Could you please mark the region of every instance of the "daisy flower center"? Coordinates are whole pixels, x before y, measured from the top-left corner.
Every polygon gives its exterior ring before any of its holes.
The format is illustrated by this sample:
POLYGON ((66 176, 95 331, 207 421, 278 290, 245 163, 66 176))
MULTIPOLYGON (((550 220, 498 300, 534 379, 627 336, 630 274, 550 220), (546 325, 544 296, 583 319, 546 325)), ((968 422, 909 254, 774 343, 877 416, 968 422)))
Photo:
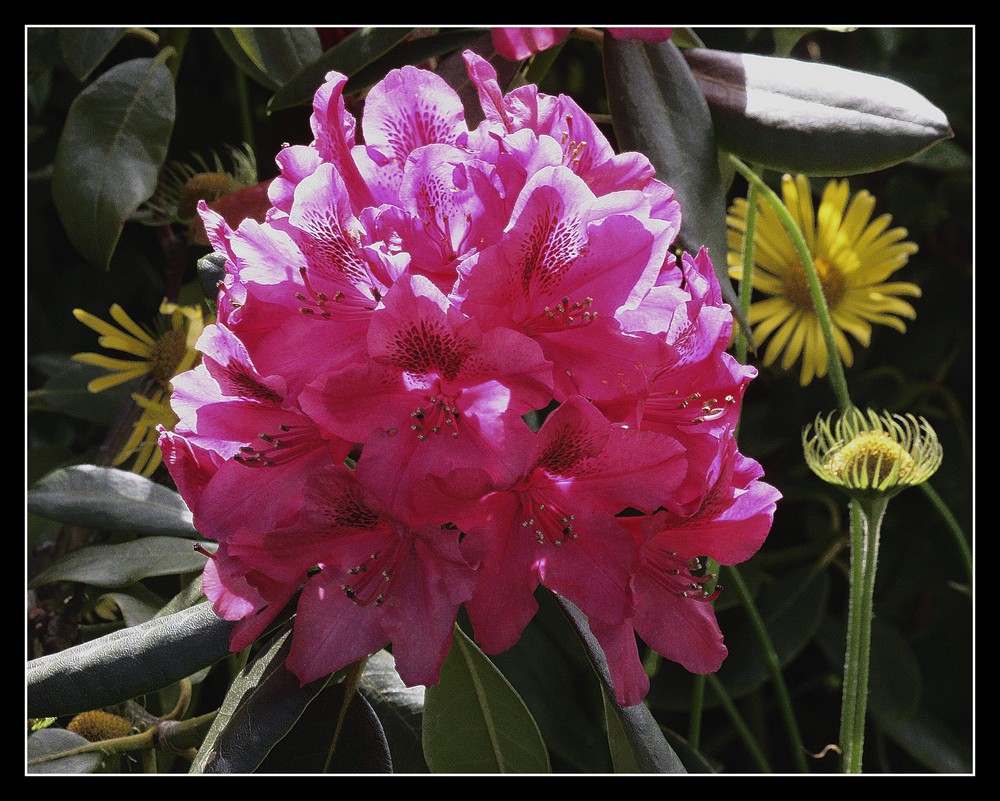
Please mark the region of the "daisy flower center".
MULTIPOLYGON (((835 306, 845 293, 846 285, 843 275, 839 268, 832 262, 823 257, 814 257, 814 266, 825 297, 829 306, 835 306)), ((784 277, 784 294, 788 301, 798 309, 809 310, 813 308, 813 302, 805 270, 800 261, 793 268, 786 271, 784 277)))
POLYGON ((913 471, 914 461, 908 452, 887 433, 882 431, 875 431, 860 434, 831 456, 825 467, 839 478, 855 485, 859 483, 855 477, 863 475, 867 476, 867 483, 862 482, 862 486, 877 486, 892 475, 896 476, 897 482, 905 479, 913 471))
POLYGON ((187 352, 187 330, 176 328, 163 333, 150 348, 149 362, 151 366, 151 372, 156 381, 162 385, 168 384, 175 374, 178 366, 187 352))

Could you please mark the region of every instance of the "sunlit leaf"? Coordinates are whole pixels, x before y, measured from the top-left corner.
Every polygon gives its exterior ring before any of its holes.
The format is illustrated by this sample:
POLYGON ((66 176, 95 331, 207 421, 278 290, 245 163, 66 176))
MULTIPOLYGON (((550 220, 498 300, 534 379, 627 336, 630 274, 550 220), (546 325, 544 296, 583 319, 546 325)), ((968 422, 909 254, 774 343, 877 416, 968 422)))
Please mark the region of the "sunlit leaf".
POLYGON ((467 636, 456 625, 450 651, 442 667, 440 684, 426 688, 423 730, 423 750, 427 764, 433 773, 547 773, 550 769, 547 752, 537 725, 521 699, 500 672, 467 636))
POLYGON ((420 685, 408 687, 402 682, 395 669, 395 662, 389 651, 381 650, 369 658, 360 682, 359 691, 370 704, 381 722, 392 756, 393 771, 397 773, 427 773, 428 769, 422 753, 422 722, 426 689, 420 685))
POLYGON ((231 683, 217 715, 191 768, 192 773, 252 773, 278 741, 287 734, 309 704, 324 687, 325 679, 300 687, 299 681, 284 665, 291 642, 291 625, 287 624, 231 683))
POLYGON ((75 581, 99 587, 112 588, 126 587, 142 579, 154 576, 173 575, 199 571, 204 568, 206 557, 192 547, 191 542, 178 538, 153 536, 117 544, 85 546, 70 552, 36 575, 28 585, 34 587, 56 581, 75 581))
POLYGON ((65 715, 116 704, 145 693, 155 692, 218 661, 229 652, 229 636, 233 624, 217 617, 208 603, 203 604, 126 629, 52 655, 28 661, 26 671, 28 716, 65 715))
POLYGON ((28 493, 28 509, 36 514, 65 523, 91 528, 133 532, 146 535, 195 537, 199 534, 193 527, 191 514, 180 495, 175 491, 129 471, 90 465, 76 465, 56 471, 35 484, 28 493))
POLYGON ((126 220, 155 190, 159 173, 166 156, 175 116, 174 84, 169 69, 158 59, 134 59, 111 68, 83 90, 72 103, 58 145, 53 166, 52 189, 55 206, 67 234, 75 247, 92 265, 107 269, 126 220))
POLYGON ((777 170, 827 176, 844 176, 884 169, 902 162, 953 135, 945 114, 916 91, 892 79, 821 63, 697 48, 683 53, 709 105, 719 145, 748 162, 777 170))
POLYGON ((90 752, 53 759, 46 759, 88 744, 87 740, 79 734, 58 728, 46 728, 31 734, 27 740, 27 773, 32 774, 72 774, 93 773, 99 766, 104 756, 99 752, 90 752))

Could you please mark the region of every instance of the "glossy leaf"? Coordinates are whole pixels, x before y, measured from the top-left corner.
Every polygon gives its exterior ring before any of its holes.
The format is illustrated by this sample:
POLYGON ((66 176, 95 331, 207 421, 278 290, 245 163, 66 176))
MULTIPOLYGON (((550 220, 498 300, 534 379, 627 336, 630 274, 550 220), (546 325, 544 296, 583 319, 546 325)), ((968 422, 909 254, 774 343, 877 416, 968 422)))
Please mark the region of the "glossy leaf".
POLYGON ((292 636, 292 625, 286 624, 232 682, 215 719, 190 769, 190 773, 252 773, 277 743, 288 733, 310 703, 325 686, 325 678, 301 687, 298 679, 284 667, 292 636))
POLYGON ((175 116, 174 84, 168 68, 158 59, 135 59, 110 68, 78 95, 70 108, 58 145, 53 166, 52 189, 55 206, 66 232, 76 249, 93 265, 108 269, 124 223, 139 206, 152 195, 167 152, 175 116))
POLYGON ((250 61, 267 79, 271 88, 279 88, 305 67, 315 61, 322 53, 318 34, 314 27, 297 27, 231 28, 236 42, 250 61))
POLYGON ((77 79, 83 81, 89 77, 126 33, 126 28, 118 27, 68 27, 59 29, 58 33, 60 49, 66 64, 77 79))
POLYGON ((613 702, 614 689, 604 652, 591 632, 585 616, 571 601, 557 597, 558 602, 573 625, 600 680, 605 697, 605 711, 609 715, 608 728, 609 744, 617 771, 643 773, 686 773, 684 765, 667 742, 658 724, 645 704, 622 707, 613 702))
POLYGON ((133 532, 146 535, 193 537, 199 536, 192 524, 192 515, 178 493, 137 474, 122 470, 91 465, 78 465, 56 471, 35 484, 28 494, 28 509, 36 514, 65 523, 91 528, 133 532))
POLYGON ((883 169, 903 162, 953 134, 945 114, 916 91, 892 79, 821 63, 697 48, 683 52, 711 110, 719 145, 748 162, 782 171, 828 176, 846 176, 883 169))
POLYGON ((32 774, 74 774, 93 773, 100 766, 103 756, 100 752, 89 752, 43 761, 36 761, 70 751, 79 747, 88 745, 88 741, 79 734, 60 728, 46 728, 32 734, 27 738, 27 773, 32 774))
POLYGON ((277 85, 272 77, 267 74, 247 53, 237 37, 233 28, 214 28, 213 32, 222 48, 239 70, 261 85, 271 90, 277 89, 277 85))
POLYGON ((232 623, 218 619, 207 602, 197 606, 126 629, 52 655, 28 661, 26 669, 28 717, 60 716, 112 705, 145 693, 154 692, 215 663, 229 652, 229 639, 232 623))
POLYGON ((353 32, 336 45, 325 52, 316 54, 314 59, 303 64, 278 87, 268 104, 269 109, 275 110, 302 104, 309 104, 319 86, 323 83, 328 72, 336 71, 348 76, 353 75, 389 51, 411 33, 412 28, 363 28, 353 32))
POLYGON ((620 149, 639 151, 649 158, 656 170, 656 177, 672 187, 682 210, 682 224, 677 243, 693 255, 703 246, 707 248, 726 300, 746 330, 747 326, 727 271, 726 214, 725 186, 720 169, 712 118, 702 92, 676 45, 671 42, 652 43, 606 37, 604 44, 604 71, 614 129, 620 149))
POLYGON ((888 737, 919 763, 940 774, 973 774, 972 758, 967 745, 939 720, 923 710, 919 710, 912 715, 887 721, 879 720, 879 727, 888 737))
POLYGON ((189 541, 171 537, 146 537, 132 541, 116 544, 84 546, 70 552, 39 573, 29 582, 29 586, 36 587, 56 581, 73 581, 104 588, 122 588, 148 577, 198 572, 204 568, 206 557, 194 549, 189 541))
POLYGON ((396 672, 394 659, 388 651, 381 650, 368 659, 358 690, 369 703, 380 721, 391 752, 393 773, 427 773, 428 769, 422 753, 422 722, 426 689, 420 685, 408 687, 403 683, 396 672))
POLYGON ((131 401, 130 396, 135 390, 134 382, 127 382, 98 393, 90 393, 88 383, 92 380, 107 375, 107 371, 97 366, 72 361, 70 354, 44 353, 30 359, 30 366, 41 372, 49 378, 42 388, 31 392, 29 400, 29 411, 41 410, 53 412, 109 427, 114 423, 124 405, 131 401))
POLYGON ((450 651, 441 670, 441 682, 426 690, 423 729, 423 750, 427 764, 433 773, 547 773, 550 769, 547 752, 536 723, 516 691, 477 646, 456 625, 450 651))

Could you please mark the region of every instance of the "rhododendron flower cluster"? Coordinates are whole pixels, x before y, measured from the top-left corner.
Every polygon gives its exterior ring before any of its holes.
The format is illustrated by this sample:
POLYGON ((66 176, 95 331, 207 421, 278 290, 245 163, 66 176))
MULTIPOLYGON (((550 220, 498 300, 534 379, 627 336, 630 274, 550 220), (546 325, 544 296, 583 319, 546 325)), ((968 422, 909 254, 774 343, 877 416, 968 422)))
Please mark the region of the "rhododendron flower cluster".
POLYGON ((732 323, 707 253, 673 254, 682 214, 673 192, 639 153, 617 154, 586 113, 570 97, 545 95, 531 84, 503 94, 490 64, 469 51, 464 56, 482 107, 483 122, 469 128, 460 96, 437 74, 408 66, 392 72, 368 92, 360 122, 344 109, 345 76, 331 72, 314 97, 311 145, 288 146, 279 152, 266 220, 232 227, 202 203, 200 211, 212 248, 226 260, 216 321, 198 340, 202 363, 174 380, 175 431, 160 434, 164 459, 202 534, 218 543, 206 566, 202 587, 220 617, 236 621, 230 647, 245 649, 294 598, 296 614, 288 666, 304 685, 390 645, 400 677, 409 685, 437 683, 460 607, 465 605, 477 643, 489 654, 515 644, 536 610, 539 584, 578 605, 607 654, 619 704, 638 704, 648 689, 636 637, 694 672, 716 671, 726 654, 699 558, 735 563, 755 553, 769 529, 778 492, 761 481, 761 466, 738 453, 733 433, 744 391, 756 372, 726 354, 732 323))

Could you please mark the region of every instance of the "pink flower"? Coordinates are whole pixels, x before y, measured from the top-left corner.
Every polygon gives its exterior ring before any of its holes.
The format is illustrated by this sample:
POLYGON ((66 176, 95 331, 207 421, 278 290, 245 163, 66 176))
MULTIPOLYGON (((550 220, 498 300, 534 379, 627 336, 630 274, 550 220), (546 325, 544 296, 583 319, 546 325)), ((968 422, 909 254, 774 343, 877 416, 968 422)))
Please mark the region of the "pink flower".
MULTIPOLYGON (((303 524, 316 539, 315 555, 322 569, 307 581, 298 604, 294 636, 288 666, 304 684, 331 673, 392 643, 397 671, 406 684, 436 684, 447 651, 460 604, 471 595, 476 575, 459 553, 458 530, 411 517, 393 502, 394 487, 378 469, 365 469, 370 464, 363 460, 356 473, 335 465, 313 475, 308 482, 303 524)), ((282 532, 281 538, 297 536, 295 532, 282 532)))
MULTIPOLYGON (((534 27, 521 28, 506 27, 491 29, 494 46, 499 53, 510 60, 523 60, 537 53, 562 43, 573 29, 569 28, 534 27)), ((617 39, 635 39, 656 42, 669 40, 673 28, 651 27, 615 27, 606 29, 617 39)))
POLYGON ((633 630, 656 652, 696 673, 712 673, 720 667, 727 653, 711 603, 718 593, 709 594, 702 586, 711 577, 696 575, 701 569, 700 557, 708 556, 727 566, 749 559, 760 547, 769 531, 780 492, 758 479, 764 474, 758 463, 739 454, 733 436, 727 431, 717 443, 717 453, 709 468, 700 501, 694 511, 682 516, 663 509, 647 517, 620 518, 621 523, 632 531, 639 555, 632 572, 631 585, 635 607, 629 621, 609 624, 598 618, 590 618, 591 628, 607 655, 619 705, 627 706, 639 703, 648 690, 648 679, 640 661, 633 630))
POLYGON ((563 42, 572 30, 572 28, 530 27, 523 28, 506 27, 492 29, 492 34, 494 46, 499 53, 510 60, 523 60, 533 55, 563 42))
POLYGON ((479 643, 490 654, 511 647, 538 608, 532 594, 539 583, 574 601, 590 618, 619 623, 629 612, 629 595, 622 591, 636 557, 634 541, 615 515, 629 508, 647 512, 657 509, 682 479, 686 464, 681 447, 667 436, 612 425, 591 403, 579 396, 570 397, 549 415, 534 438, 522 444, 518 456, 522 468, 513 480, 492 490, 474 471, 456 471, 437 485, 451 495, 457 522, 468 534, 463 546, 472 558, 481 559, 479 581, 467 608, 479 643))
MULTIPOLYGON (((160 435, 164 460, 201 533, 218 543, 204 572, 203 589, 219 616, 236 621, 231 647, 250 645, 298 595, 289 666, 304 685, 391 644, 400 675, 407 684, 436 683, 463 603, 482 649, 494 654, 514 644, 535 612, 539 584, 577 603, 607 651, 619 701, 635 704, 645 691, 635 636, 696 672, 715 669, 726 652, 709 603, 699 602, 696 556, 708 554, 726 563, 748 558, 766 535, 777 493, 760 481, 759 465, 739 455, 731 435, 746 385, 756 373, 726 354, 732 321, 707 254, 677 258, 670 252, 682 221, 672 188, 657 180, 650 161, 638 153, 618 153, 576 101, 525 85, 504 95, 490 63, 467 51, 465 61, 483 109, 484 121, 470 130, 458 93, 432 72, 409 67, 392 71, 368 92, 360 121, 347 110, 345 76, 331 71, 315 95, 310 123, 314 141, 281 150, 266 213, 233 229, 219 212, 200 206, 208 240, 226 267, 218 298, 219 317, 198 341, 203 363, 174 380, 175 432, 160 435)), ((534 30, 532 48, 565 37, 534 30)))

